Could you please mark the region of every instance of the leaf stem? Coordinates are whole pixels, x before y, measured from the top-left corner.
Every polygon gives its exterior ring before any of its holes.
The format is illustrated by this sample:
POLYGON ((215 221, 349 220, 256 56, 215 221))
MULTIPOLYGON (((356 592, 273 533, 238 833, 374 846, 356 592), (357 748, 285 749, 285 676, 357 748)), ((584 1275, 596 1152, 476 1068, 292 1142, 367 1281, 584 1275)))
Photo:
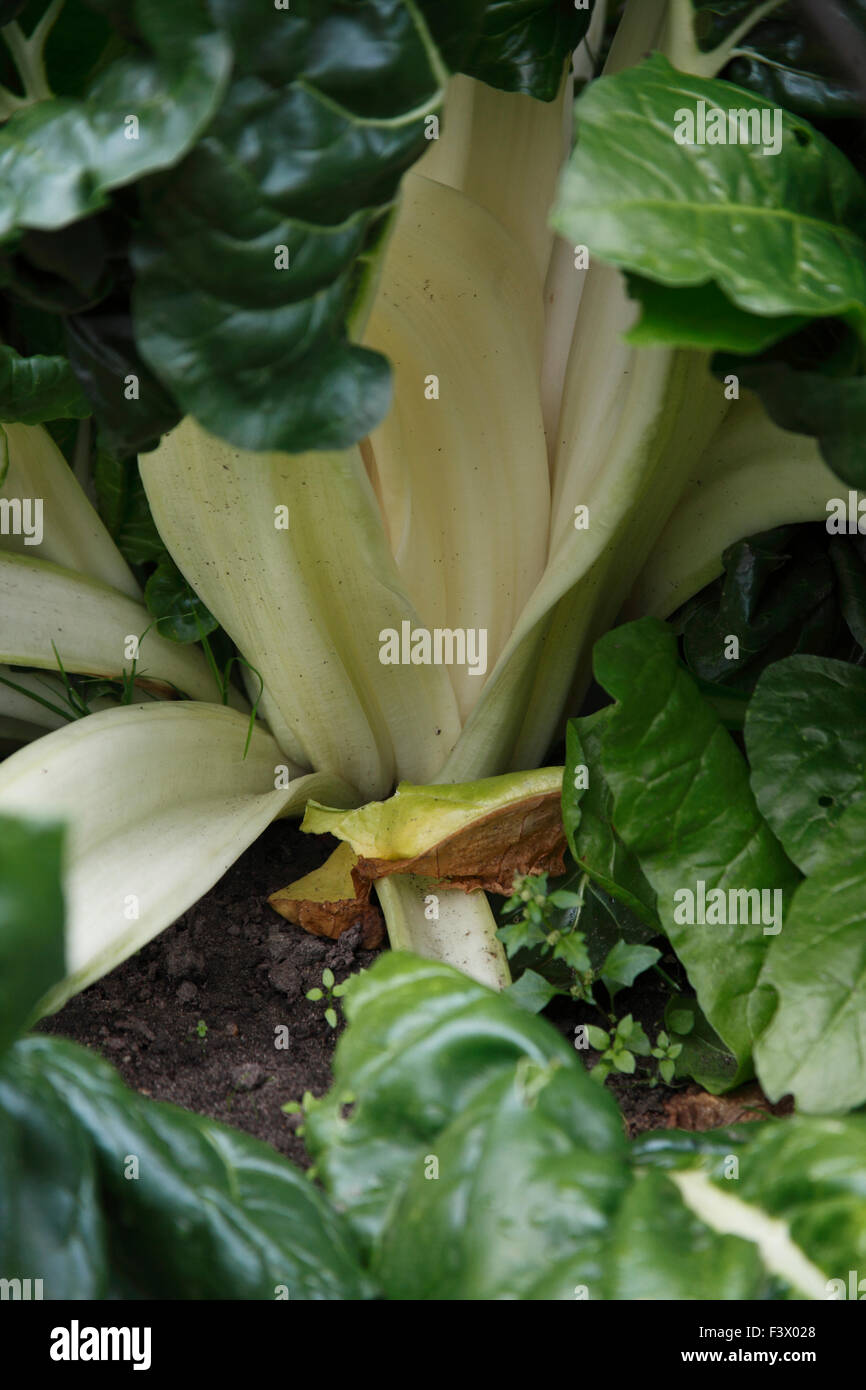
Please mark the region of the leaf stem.
POLYGON ((20 98, 4 89, 0 89, 0 110, 9 116, 22 107, 51 98, 53 94, 48 84, 44 64, 44 47, 49 35, 65 4, 65 0, 52 0, 30 35, 26 37, 16 20, 0 28, 0 32, 18 71, 24 91, 24 97, 20 98))

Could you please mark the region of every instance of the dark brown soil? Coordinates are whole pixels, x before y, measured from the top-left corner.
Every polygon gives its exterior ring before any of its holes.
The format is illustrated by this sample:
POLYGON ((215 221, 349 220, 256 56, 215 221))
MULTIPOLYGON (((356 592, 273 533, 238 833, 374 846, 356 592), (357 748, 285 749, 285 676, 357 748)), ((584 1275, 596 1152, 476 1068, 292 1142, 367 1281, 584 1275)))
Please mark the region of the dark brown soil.
POLYGON ((304 1166, 308 1162, 302 1142, 293 1132, 298 1120, 281 1113, 283 1103, 300 1099, 307 1089, 318 1097, 329 1088, 331 1056, 343 1020, 334 1031, 324 1019, 325 1002, 308 1002, 305 992, 321 984, 322 971, 329 966, 338 982, 372 963, 377 953, 361 949, 357 927, 335 942, 313 937, 284 921, 267 903, 267 896, 321 863, 334 845, 330 838, 302 835, 295 826, 283 821, 270 827, 209 893, 168 930, 41 1025, 41 1030, 65 1036, 99 1051, 114 1064, 129 1085, 154 1099, 170 1101, 254 1134, 304 1166), (287 1029, 288 1047, 276 1046, 282 1026, 287 1029))
MULTIPOLYGON (((282 1113, 284 1103, 300 1100, 307 1089, 319 1097, 330 1085, 332 1052, 343 1026, 338 1000, 339 1027, 332 1029, 324 1018, 325 1001, 308 1002, 305 992, 321 985, 322 970, 330 966, 338 983, 372 963, 378 953, 361 948, 359 926, 335 942, 314 937, 282 920, 267 903, 267 896, 323 862, 334 843, 330 838, 302 835, 294 825, 283 821, 272 826, 201 901, 142 951, 73 1000, 60 1013, 42 1023, 40 1030, 70 1038, 105 1055, 133 1088, 155 1099, 170 1101, 256 1135, 303 1166, 308 1162, 302 1141, 293 1134, 299 1119, 282 1113)), ((671 1124, 665 1108, 673 1093, 665 1087, 650 1088, 646 1081, 613 1075, 607 1082, 618 1098, 628 1135, 671 1124)), ((666 995, 654 977, 645 976, 638 987, 617 996, 617 1015, 631 1011, 653 1037, 660 1026, 666 995)), ((558 999, 547 1013, 555 1025, 571 1040, 578 1022, 606 1023, 599 1012, 558 999)), ((592 1066, 597 1054, 583 1051, 580 1058, 592 1066)))

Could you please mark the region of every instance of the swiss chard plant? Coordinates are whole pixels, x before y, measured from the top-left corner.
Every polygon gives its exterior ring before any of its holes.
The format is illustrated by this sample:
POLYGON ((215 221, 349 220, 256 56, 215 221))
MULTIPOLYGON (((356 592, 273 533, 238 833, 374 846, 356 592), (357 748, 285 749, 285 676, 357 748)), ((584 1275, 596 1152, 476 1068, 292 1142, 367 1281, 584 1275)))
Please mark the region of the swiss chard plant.
MULTIPOLYGON (((739 754, 655 627, 723 572, 723 554, 744 537, 825 515, 828 499, 859 484, 860 432, 826 402, 860 391, 866 299, 866 191, 851 133, 851 100, 818 51, 799 52, 813 103, 805 111, 786 46, 801 22, 793 4, 692 5, 686 0, 628 0, 597 81, 591 57, 604 33, 604 5, 579 56, 574 144, 567 57, 586 35, 591 10, 549 0, 521 4, 295 3, 289 11, 249 3, 56 3, 18 7, 0 31, 8 52, 0 134, 0 408, 4 445, 0 711, 18 748, 0 767, 0 809, 68 818, 66 967, 40 1004, 52 1009, 174 921, 276 817, 305 813, 304 827, 342 842, 322 871, 276 896, 287 916, 357 919, 375 886, 392 942, 506 985, 507 957, 483 889, 509 893, 515 876, 561 868, 560 768, 539 770, 566 710, 575 711, 592 678, 592 647, 621 615, 649 619, 603 638, 595 675, 617 704, 591 727, 603 771, 570 829, 587 899, 667 934, 740 1078, 755 1056, 769 1091, 793 1090, 814 1110, 807 1067, 791 1077, 781 1061, 797 995, 784 984, 797 956, 762 930, 680 931, 671 896, 699 878, 709 890, 782 893, 792 923, 808 923, 855 826, 839 816, 837 858, 805 871, 739 754), (645 797, 645 762, 665 792, 645 797)), ((841 1049, 851 1043, 839 999, 827 999, 841 1049)), ((857 1082, 841 1084, 831 1109, 856 1102, 857 1082)))

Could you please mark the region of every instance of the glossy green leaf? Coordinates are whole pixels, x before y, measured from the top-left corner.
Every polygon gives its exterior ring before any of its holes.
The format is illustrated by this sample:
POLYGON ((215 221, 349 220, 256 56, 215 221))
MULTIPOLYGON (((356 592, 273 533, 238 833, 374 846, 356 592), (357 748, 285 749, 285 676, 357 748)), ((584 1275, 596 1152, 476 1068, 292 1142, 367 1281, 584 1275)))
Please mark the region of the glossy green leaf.
MULTIPOLYGON (((18 1043, 0 1064, 0 1203, 5 1217, 0 1225, 0 1264, 5 1279, 42 1279, 42 1296, 47 1299, 68 1298, 103 1299, 107 1295, 109 1275, 108 1232, 94 1150, 89 1136, 60 1097, 42 1067, 27 1067, 29 1042, 18 1043)), ((42 1047, 69 1047, 40 1040, 42 1047)), ((85 1065, 95 1062, 81 1049, 85 1065)))
POLYGON ((167 557, 161 560, 145 586, 145 598, 148 609, 154 618, 160 635, 181 642, 196 642, 216 630, 218 623, 187 582, 171 559, 167 557))
POLYGON ((817 866, 796 892, 781 935, 771 945, 760 980, 767 1010, 773 997, 778 1006, 755 1048, 757 1074, 771 1101, 792 1092, 799 1110, 815 1114, 839 1113, 866 1104, 866 798, 851 803, 821 847, 817 866))
MULTIPOLYGON (((804 21, 802 8, 788 3, 769 15, 752 30, 724 71, 725 78, 811 120, 835 121, 861 117, 862 113, 862 93, 856 82, 855 64, 845 59, 854 42, 866 43, 866 5, 863 0, 834 0, 833 30, 804 21)), ((704 9, 718 9, 713 3, 704 9)))
POLYGON ((0 240, 13 236, 20 228, 61 228, 105 205, 109 191, 176 162, 200 134, 218 106, 231 65, 231 50, 224 37, 205 22, 196 0, 176 0, 168 10, 159 0, 135 0, 131 18, 141 45, 109 62, 89 85, 84 101, 56 98, 37 101, 13 114, 0 130, 0 240), (137 131, 126 119, 130 114, 138 119, 137 131))
POLYGON ((751 785, 760 810, 794 863, 807 875, 821 867, 826 852, 831 850, 833 831, 848 806, 866 794, 866 671, 856 665, 809 656, 795 656, 770 666, 762 675, 748 709, 745 727, 746 745, 751 767, 751 785))
POLYGON ((0 345, 0 419, 7 423, 18 422, 33 424, 64 418, 82 419, 91 413, 91 407, 66 359, 60 356, 39 356, 23 357, 10 347, 0 345))
POLYGON ((693 598, 672 620, 682 633, 684 660, 697 680, 751 694, 763 670, 793 653, 830 654, 850 644, 839 602, 837 579, 830 553, 841 541, 828 535, 822 524, 780 527, 736 542, 722 553, 724 575, 693 598))
POLYGON ((425 1300, 564 1299, 572 1297, 575 1283, 596 1284, 599 1278, 600 1237, 628 1182, 625 1143, 608 1133, 608 1097, 582 1073, 553 1061, 544 1066, 526 1060, 491 1082, 411 1165, 404 1193, 393 1208, 372 1265, 389 1298, 425 1300), (430 1157, 438 1161, 437 1178, 430 1180, 430 1157))
POLYGON ((59 825, 25 821, 7 816, 0 817, 0 1052, 10 1044, 27 1023, 40 998, 66 973, 63 930, 63 900, 60 882, 62 830, 59 825))
MULTIPOLYGON (((714 890, 768 890, 775 909, 777 889, 786 905, 798 877, 759 812, 750 789, 745 761, 678 661, 675 640, 668 627, 650 618, 612 630, 595 648, 595 677, 619 702, 602 741, 603 766, 614 795, 616 827, 656 891, 659 918, 677 953, 710 1023, 737 1058, 740 1077, 748 1072, 754 1029, 766 1020, 753 1021, 747 1011, 769 943, 763 920, 754 921, 755 905, 751 899, 742 913, 737 899, 733 915, 749 917, 745 923, 686 922, 682 893, 691 895, 695 919, 700 915, 700 894, 714 890)), ((699 1078, 709 1089, 715 1078, 699 1078)))
MULTIPOLYGON (((485 5, 481 31, 477 42, 460 64, 460 70, 494 87, 511 92, 521 92, 546 101, 554 100, 559 89, 565 64, 586 33, 592 16, 593 3, 576 5, 573 0, 491 0, 485 5)), ((437 2, 428 0, 428 8, 432 10, 437 2)))
MULTIPOLYGON (((862 1279, 866 1240, 866 1116, 849 1116, 844 1122, 800 1117, 792 1121, 740 1127, 739 1133, 749 1135, 735 1190, 744 1202, 754 1201, 771 1217, 784 1220, 795 1243, 832 1279, 842 1279, 849 1287, 844 1296, 850 1298, 849 1271, 854 1268, 862 1279)), ((863 1285, 857 1295, 862 1300, 863 1285)))
MULTIPOLYGON (((308 1115, 305 1138, 326 1191, 349 1213, 352 1226, 368 1245, 380 1234, 402 1190, 444 1128, 464 1112, 491 1081, 510 1077, 521 1058, 544 1068, 558 1061, 564 1073, 572 1077, 579 1106, 590 1082, 568 1043, 545 1022, 448 966, 400 952, 388 954, 353 982, 344 1007, 350 1026, 340 1040, 334 1060, 335 1087, 308 1115), (353 1099, 351 1113, 345 1111, 346 1097, 353 1099)), ((583 1114, 583 1144, 596 1151, 610 1143, 615 1152, 622 1140, 619 1117, 610 1097, 602 1096, 598 1105, 588 1099, 583 1114)))
POLYGON ((581 819, 570 846, 576 862, 589 875, 603 905, 615 921, 627 940, 646 941, 659 930, 653 891, 637 860, 624 843, 613 824, 613 796, 603 768, 602 745, 604 731, 611 718, 612 710, 606 709, 586 718, 568 721, 567 765, 563 777, 564 797, 571 799, 577 770, 586 768, 587 788, 579 805, 581 819))
POLYGON ((150 181, 143 194, 144 228, 132 252, 136 278, 133 304, 137 338, 144 356, 185 412, 241 448, 292 452, 348 446, 370 431, 386 412, 390 399, 390 368, 383 357, 348 340, 346 322, 361 309, 400 176, 426 149, 425 117, 440 108, 446 71, 416 10, 394 0, 367 0, 347 14, 342 5, 302 2, 286 13, 258 12, 254 4, 212 7, 236 41, 233 81, 207 137, 177 169, 150 181))
POLYGON ((773 110, 772 104, 719 81, 684 76, 657 54, 635 68, 592 84, 577 104, 578 143, 562 181, 553 223, 564 236, 586 243, 597 257, 672 287, 701 286, 712 280, 738 308, 759 315, 849 316, 863 333, 866 323, 866 187, 857 172, 829 141, 800 119, 780 111, 781 147, 769 158, 760 144, 679 144, 674 131, 685 129, 681 112, 694 114, 701 100, 709 108, 773 110))
POLYGON ((602 1296, 620 1301, 749 1299, 761 1297, 765 1276, 756 1246, 735 1235, 718 1235, 685 1206, 673 1182, 664 1173, 651 1171, 637 1175, 619 1208, 605 1263, 607 1269, 602 1296))
POLYGON ((628 279, 629 295, 640 303, 640 320, 626 333, 626 340, 636 346, 664 345, 678 347, 746 353, 758 353, 801 327, 806 319, 793 315, 766 317, 747 312, 733 304, 714 282, 683 288, 675 288, 657 283, 642 276, 630 275, 628 279))
POLYGON ((29 1200, 23 1210, 40 1214, 33 1227, 18 1220, 3 1269, 42 1270, 38 1255, 54 1253, 46 1274, 45 1298, 101 1297, 108 1265, 157 1298, 355 1300, 373 1296, 374 1291, 359 1267, 353 1244, 341 1220, 302 1173, 258 1141, 193 1113, 150 1101, 127 1089, 107 1063, 70 1043, 35 1036, 17 1045, 0 1070, 0 1102, 7 1118, 3 1133, 15 1128, 0 1170, 3 1208, 24 1189, 29 1200), (63 1249, 71 1241, 77 1262, 63 1249), (40 1134, 46 1153, 39 1154, 40 1134))

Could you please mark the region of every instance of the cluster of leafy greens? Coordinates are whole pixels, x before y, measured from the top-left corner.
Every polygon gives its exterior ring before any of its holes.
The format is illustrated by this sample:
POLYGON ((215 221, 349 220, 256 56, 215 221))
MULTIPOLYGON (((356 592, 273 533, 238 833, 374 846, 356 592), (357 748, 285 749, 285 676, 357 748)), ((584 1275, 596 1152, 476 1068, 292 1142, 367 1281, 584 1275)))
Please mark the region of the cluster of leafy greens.
MULTIPOLYGON (((810 608, 793 567, 768 625, 757 614, 769 583, 780 584, 784 528, 825 517, 827 500, 861 480, 863 437, 858 421, 866 311, 866 192, 858 150, 857 94, 792 4, 628 0, 599 79, 588 81, 576 105, 576 145, 565 139, 572 85, 565 63, 591 19, 565 0, 361 0, 355 5, 299 0, 288 10, 226 0, 33 2, 0 11, 8 59, 0 105, 0 392, 5 500, 44 502, 38 558, 19 527, 0 533, 0 720, 17 749, 0 767, 0 810, 69 820, 64 970, 54 972, 38 1008, 52 1010, 174 921, 276 817, 306 813, 304 828, 341 840, 325 867, 277 896, 275 907, 304 924, 358 920, 375 886, 392 942, 502 988, 510 972, 484 888, 509 893, 513 876, 560 871, 560 769, 540 768, 565 710, 577 710, 593 673, 616 704, 571 727, 564 818, 581 886, 548 944, 556 961, 618 989, 649 963, 653 935, 666 934, 688 975, 698 1006, 673 1008, 659 1058, 719 1089, 756 1071, 771 1098, 790 1091, 805 1112, 839 1111, 866 1102, 857 1021, 862 1016, 859 669, 809 640, 832 567, 849 633, 860 643, 862 587, 857 547, 823 556, 810 608), (704 888, 783 898, 784 929, 678 922, 674 894, 704 888), (779 124, 779 143, 679 144, 679 112, 749 108, 779 124), (484 633, 485 667, 380 660, 383 633, 484 633), (714 640, 743 637, 742 679, 721 679, 714 640), (714 635, 705 602, 682 608, 727 568, 714 635), (676 611, 696 683, 678 665, 674 632, 659 622, 676 611), (795 695, 814 741, 786 719, 795 695), (744 728, 748 763, 725 727, 744 728)), ((862 38, 862 6, 847 5, 845 22, 862 38)), ((584 45, 576 76, 594 76, 584 45)))
POLYGON ((324 1192, 266 1147, 231 1129, 128 1091, 110 1066, 78 1046, 40 1036, 17 1037, 35 1003, 63 968, 60 830, 4 818, 0 828, 2 1032, 0 1039, 0 1267, 6 1280, 28 1279, 39 1269, 45 1299, 118 1298, 349 1300, 388 1299, 818 1299, 847 1296, 847 1270, 863 1266, 862 1173, 866 1152, 866 1121, 797 1118, 697 1136, 667 1130, 628 1147, 612 1097, 591 1082, 570 1045, 549 1025, 450 967, 394 952, 352 983, 347 1002, 351 1023, 339 1046, 332 1093, 307 1108, 306 1134, 324 1192))
POLYGON ((859 1038, 866 1001, 863 994, 866 867, 863 848, 866 781, 866 671, 846 661, 811 655, 790 655, 765 667, 745 708, 745 756, 706 695, 679 661, 674 633, 655 619, 643 619, 610 632, 595 648, 596 679, 616 700, 597 715, 571 722, 563 797, 574 859, 591 882, 642 914, 617 919, 621 941, 647 941, 647 912, 675 949, 697 998, 701 1027, 693 1037, 694 1014, 680 1025, 683 1000, 672 999, 666 1021, 675 1037, 682 1027, 684 1050, 677 1058, 677 1073, 693 1076, 710 1091, 723 1090, 755 1073, 771 1101, 792 1093, 800 1111, 836 1114, 866 1104, 866 1073, 859 1038), (687 900, 713 902, 700 919, 687 900))

